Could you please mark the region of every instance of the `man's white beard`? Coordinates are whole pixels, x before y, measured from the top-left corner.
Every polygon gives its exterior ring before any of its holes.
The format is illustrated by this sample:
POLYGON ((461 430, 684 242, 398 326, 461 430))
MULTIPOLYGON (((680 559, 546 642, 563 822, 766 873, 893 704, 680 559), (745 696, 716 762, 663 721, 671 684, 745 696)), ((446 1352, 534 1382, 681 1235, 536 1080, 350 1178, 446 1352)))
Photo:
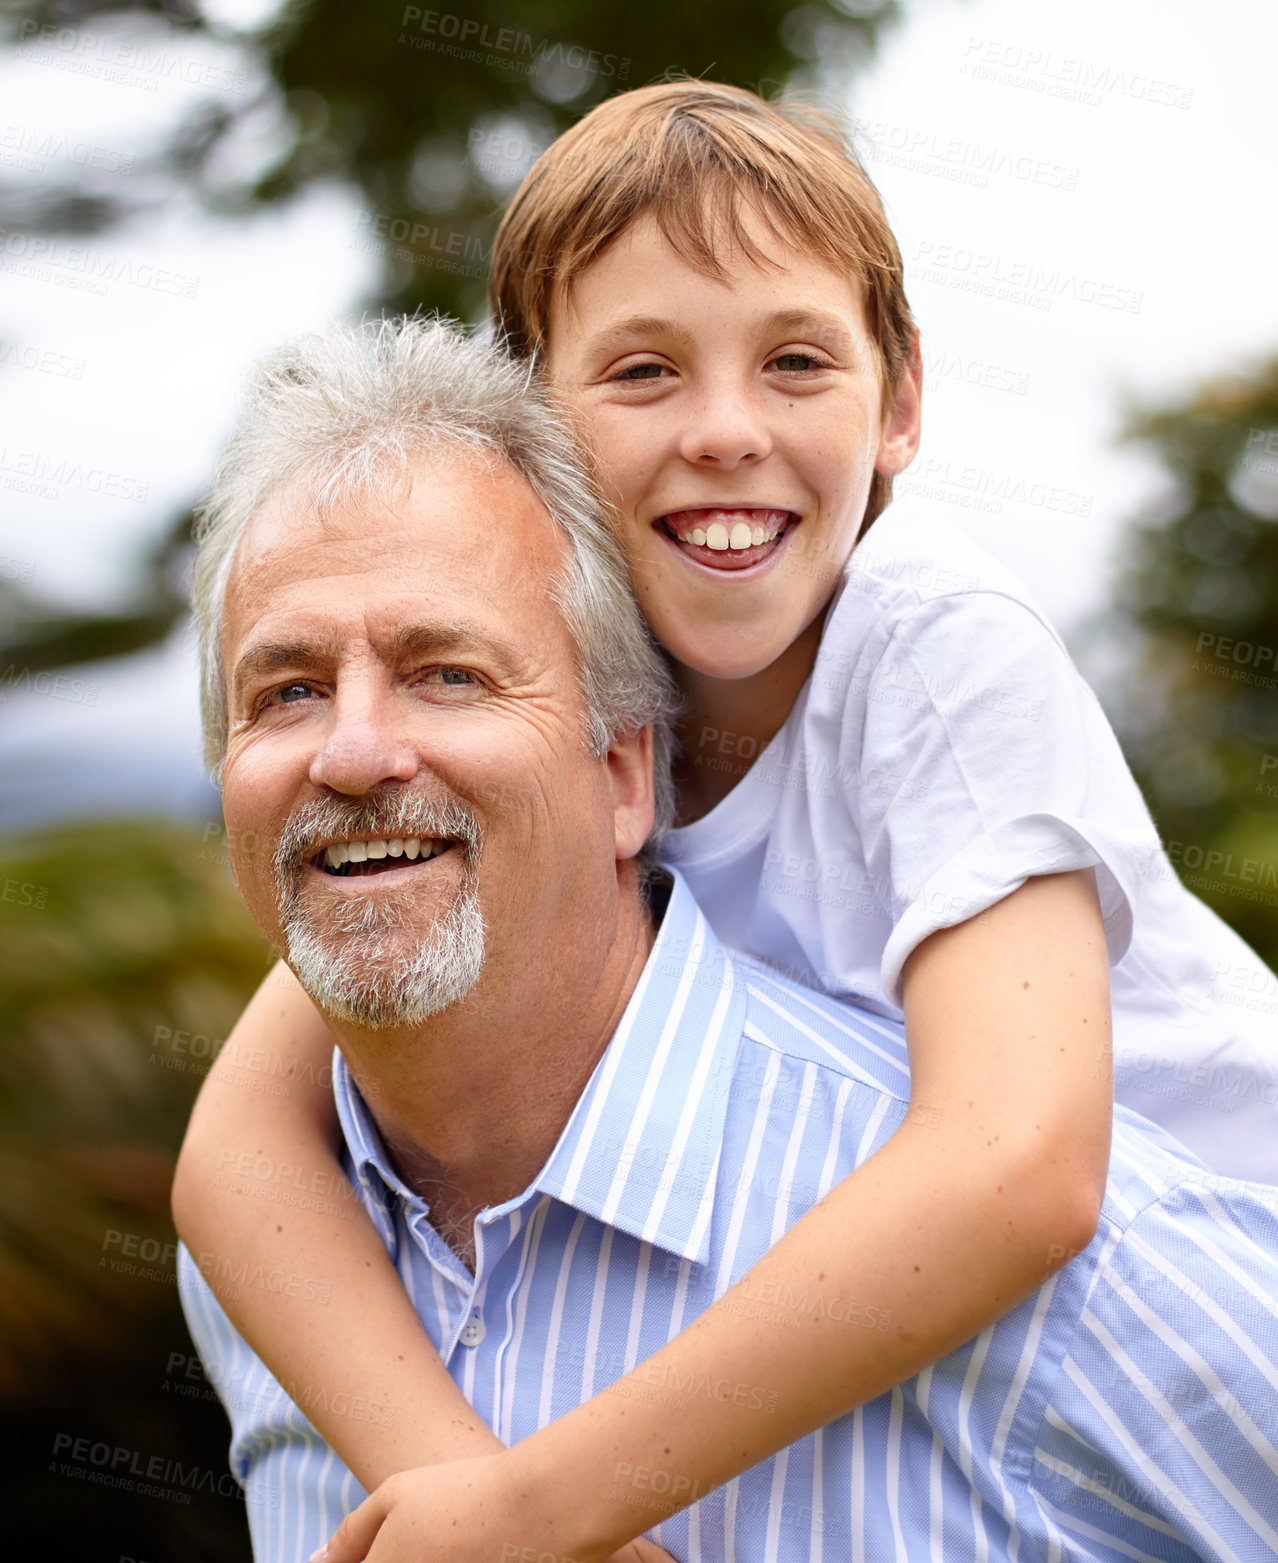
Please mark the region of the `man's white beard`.
POLYGON ((472 879, 467 875, 454 902, 425 936, 406 949, 414 904, 403 892, 381 904, 372 898, 334 908, 323 933, 295 904, 285 923, 289 962, 306 992, 325 1015, 369 1029, 416 1026, 467 994, 480 975, 484 954, 484 926, 472 879))
POLYGON ((287 823, 276 856, 276 877, 289 962, 306 992, 326 1016, 370 1029, 416 1026, 464 996, 479 978, 484 958, 485 933, 473 864, 480 846, 479 822, 455 801, 434 803, 398 789, 359 800, 314 800, 287 823), (464 856, 461 884, 453 903, 420 934, 418 889, 409 886, 326 906, 320 915, 299 896, 299 870, 320 839, 341 837, 347 831, 372 837, 447 837, 457 842, 451 850, 464 856))

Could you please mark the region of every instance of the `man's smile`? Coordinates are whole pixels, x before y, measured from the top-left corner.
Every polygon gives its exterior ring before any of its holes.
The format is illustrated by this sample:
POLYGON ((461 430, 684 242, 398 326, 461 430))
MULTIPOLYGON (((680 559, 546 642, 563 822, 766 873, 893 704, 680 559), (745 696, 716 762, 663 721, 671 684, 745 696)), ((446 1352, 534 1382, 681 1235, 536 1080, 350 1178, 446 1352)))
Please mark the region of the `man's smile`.
POLYGON ((388 838, 363 837, 329 843, 310 858, 311 866, 335 877, 363 877, 410 870, 448 852, 459 843, 449 838, 388 838))

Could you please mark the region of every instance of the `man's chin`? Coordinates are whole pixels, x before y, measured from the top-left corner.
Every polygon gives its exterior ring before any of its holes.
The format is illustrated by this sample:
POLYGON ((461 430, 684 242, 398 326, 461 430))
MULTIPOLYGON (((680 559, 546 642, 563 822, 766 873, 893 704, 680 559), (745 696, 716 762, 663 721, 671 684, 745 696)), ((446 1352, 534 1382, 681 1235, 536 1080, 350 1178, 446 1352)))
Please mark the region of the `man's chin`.
POLYGON ((484 957, 484 925, 473 895, 461 894, 444 916, 421 930, 417 920, 376 899, 353 906, 351 915, 307 917, 299 905, 285 926, 288 962, 302 986, 327 1019, 367 1030, 404 1029, 419 1025, 466 996, 479 977, 484 957))

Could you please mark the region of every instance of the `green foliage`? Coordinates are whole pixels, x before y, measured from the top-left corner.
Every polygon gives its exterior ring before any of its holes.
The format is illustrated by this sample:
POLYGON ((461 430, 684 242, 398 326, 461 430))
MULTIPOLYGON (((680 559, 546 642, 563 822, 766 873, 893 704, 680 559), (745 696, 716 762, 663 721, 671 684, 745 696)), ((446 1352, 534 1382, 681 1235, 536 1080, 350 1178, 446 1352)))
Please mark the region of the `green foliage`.
POLYGON ((193 1097, 211 1057, 174 1051, 171 1039, 178 1030, 221 1041, 267 968, 269 952, 229 880, 217 826, 210 832, 155 825, 103 823, 4 842, 0 866, 0 1149, 0 1386, 20 1389, 48 1356, 73 1341, 108 1340, 119 1313, 145 1313, 160 1301, 164 1286, 130 1284, 104 1263, 106 1231, 123 1229, 167 1244, 174 1240, 167 1202, 173 1159, 193 1097))
MULTIPOLYGON (((11 1547, 34 1555, 208 1559, 246 1556, 242 1507, 220 1497, 192 1506, 80 1483, 48 1467, 55 1440, 66 1434, 225 1472, 225 1424, 209 1386, 167 1370, 172 1356, 192 1352, 164 1266, 113 1267, 125 1232, 140 1246, 173 1242, 167 1194, 175 1150, 201 1075, 199 1057, 164 1046, 166 1031, 222 1040, 266 965, 266 952, 228 880, 216 837, 157 826, 103 824, 0 845, 0 1424, 23 1450, 5 1497, 11 1547)), ((348 242, 373 249, 380 278, 366 309, 437 309, 469 319, 481 312, 490 242, 505 201, 537 151, 603 95, 678 71, 770 89, 865 57, 898 0, 649 1, 642 9, 580 0, 468 0, 446 13, 391 0, 292 0, 262 37, 229 34, 188 0, 22 0, 0 20, 0 38, 31 39, 31 23, 185 49, 200 34, 228 46, 261 89, 209 95, 124 182, 96 183, 91 169, 20 191, 0 178, 0 229, 88 234, 142 221, 181 192, 234 222, 328 184, 355 191, 361 213, 348 242), (236 137, 265 121, 277 127, 267 156, 246 167, 236 137), (450 50, 471 49, 488 29, 480 60, 450 50)), ((189 540, 190 514, 177 514, 142 569, 136 601, 113 618, 65 614, 0 581, 0 664, 34 671, 135 651, 164 638, 183 606, 176 585, 189 540)))
POLYGON ((1245 937, 1271 966, 1278 965, 1278 563, 1278 363, 1276 358, 1249 376, 1211 382, 1182 404, 1136 414, 1127 437, 1153 447, 1172 482, 1168 498, 1133 531, 1118 604, 1141 633, 1141 649, 1124 695, 1123 741, 1174 861, 1192 888, 1245 937))
MULTIPOLYGON (((468 320, 482 316, 491 241, 504 204, 539 150, 603 97, 680 71, 773 92, 789 82, 814 83, 870 57, 882 28, 899 16, 899 0, 722 0, 692 7, 683 0, 650 0, 642 9, 592 0, 462 0, 440 9, 393 0, 289 0, 263 34, 235 33, 205 18, 195 0, 27 0, 11 8, 0 33, 22 42, 42 25, 90 34, 120 32, 181 48, 202 37, 241 51, 241 65, 262 72, 261 92, 213 93, 202 99, 125 183, 104 186, 88 172, 21 197, 0 179, 0 229, 92 233, 144 217, 180 191, 234 220, 328 183, 356 191, 360 210, 348 242, 376 257, 379 281, 366 306, 371 311, 437 310, 468 320), (240 175, 237 155, 226 156, 238 133, 265 117, 276 127, 266 165, 240 175)), ((132 611, 112 617, 63 616, 10 590, 12 629, 0 635, 0 657, 32 671, 139 650, 164 638, 182 607, 171 585, 173 557, 189 539, 190 515, 174 516, 165 544, 141 567, 142 585, 132 611)))
POLYGON ((867 55, 882 23, 896 14, 895 0, 842 10, 825 0, 797 7, 788 0, 742 0, 693 7, 680 0, 652 0, 641 9, 589 0, 473 0, 440 9, 385 0, 353 8, 343 0, 312 0, 299 27, 297 10, 289 11, 269 41, 272 69, 294 117, 296 139, 290 151, 254 193, 272 200, 322 178, 357 185, 365 208, 358 238, 383 255, 383 299, 397 309, 436 308, 467 318, 482 312, 489 245, 506 198, 540 149, 604 97, 679 72, 772 91, 820 58, 826 68, 867 55))
POLYGON ((219 1475, 225 1470, 226 1424, 209 1387, 170 1367, 192 1352, 177 1301, 169 1191, 175 1154, 202 1072, 268 965, 269 953, 235 891, 224 863, 220 830, 103 823, 0 843, 0 1423, 18 1456, 5 1499, 16 1550, 45 1551, 41 1538, 56 1534, 55 1556, 245 1557, 242 1505, 223 1495, 160 1499, 89 1486, 58 1475, 52 1455, 62 1435, 137 1453, 142 1467, 156 1453, 219 1475), (180 1032, 209 1040, 175 1046, 180 1032))

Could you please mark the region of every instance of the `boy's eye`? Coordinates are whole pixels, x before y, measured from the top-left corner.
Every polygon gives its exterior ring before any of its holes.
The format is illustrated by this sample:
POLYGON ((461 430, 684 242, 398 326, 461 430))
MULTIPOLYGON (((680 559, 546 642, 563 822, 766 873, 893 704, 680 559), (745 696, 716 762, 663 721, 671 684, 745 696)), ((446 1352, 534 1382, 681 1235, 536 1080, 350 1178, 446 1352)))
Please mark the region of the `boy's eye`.
POLYGON ((666 367, 656 362, 647 362, 629 366, 613 377, 618 381, 635 382, 642 382, 651 381, 661 377, 667 373, 666 367))
POLYGON ((771 363, 784 373, 804 372, 827 367, 825 361, 813 355, 795 352, 779 354, 771 363))

